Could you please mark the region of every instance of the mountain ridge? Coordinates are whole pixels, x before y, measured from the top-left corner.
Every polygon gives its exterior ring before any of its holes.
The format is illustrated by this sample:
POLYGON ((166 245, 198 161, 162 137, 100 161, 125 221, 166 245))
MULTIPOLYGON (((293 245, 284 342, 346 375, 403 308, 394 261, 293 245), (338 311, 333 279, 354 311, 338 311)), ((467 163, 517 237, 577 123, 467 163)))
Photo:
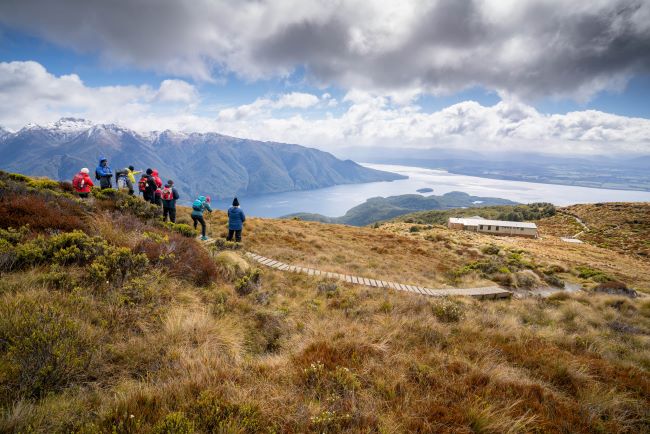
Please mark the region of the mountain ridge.
POLYGON ((133 164, 139 171, 150 167, 158 169, 164 180, 173 179, 185 202, 198 193, 209 194, 216 197, 245 196, 329 187, 333 185, 405 179, 402 175, 366 168, 350 160, 341 160, 329 153, 299 145, 243 139, 212 132, 204 133, 185 133, 168 130, 151 132, 143 134, 115 124, 94 124, 87 120, 75 118, 63 118, 45 126, 30 124, 15 132, 0 132, 0 167, 6 170, 32 175, 46 176, 53 179, 68 180, 82 167, 94 168, 99 156, 106 155, 114 171, 133 164))

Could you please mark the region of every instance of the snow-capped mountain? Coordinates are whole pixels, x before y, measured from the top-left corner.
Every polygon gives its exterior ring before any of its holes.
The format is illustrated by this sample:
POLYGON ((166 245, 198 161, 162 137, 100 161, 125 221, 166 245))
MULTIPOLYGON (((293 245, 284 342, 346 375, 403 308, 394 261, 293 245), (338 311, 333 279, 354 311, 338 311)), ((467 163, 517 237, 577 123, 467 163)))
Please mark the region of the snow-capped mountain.
POLYGON ((400 175, 365 168, 349 160, 343 161, 328 153, 303 146, 241 139, 213 133, 186 133, 167 130, 142 134, 114 124, 95 124, 84 119, 64 118, 45 126, 30 124, 14 133, 3 130, 0 134, 0 169, 38 176, 47 176, 54 179, 69 180, 81 167, 95 168, 100 156, 106 156, 115 171, 132 164, 140 171, 149 167, 157 169, 164 179, 173 179, 180 192, 188 202, 196 194, 203 193, 218 197, 261 194, 318 188, 341 184, 401 179, 400 175))

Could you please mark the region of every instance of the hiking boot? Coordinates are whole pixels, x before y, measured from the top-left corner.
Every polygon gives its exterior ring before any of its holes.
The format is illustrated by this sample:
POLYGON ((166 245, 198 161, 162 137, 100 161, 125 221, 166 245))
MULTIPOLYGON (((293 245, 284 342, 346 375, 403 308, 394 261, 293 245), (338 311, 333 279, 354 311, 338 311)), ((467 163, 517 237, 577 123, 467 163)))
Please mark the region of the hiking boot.
POLYGON ((209 238, 206 236, 202 236, 201 239, 203 241, 207 241, 209 238))

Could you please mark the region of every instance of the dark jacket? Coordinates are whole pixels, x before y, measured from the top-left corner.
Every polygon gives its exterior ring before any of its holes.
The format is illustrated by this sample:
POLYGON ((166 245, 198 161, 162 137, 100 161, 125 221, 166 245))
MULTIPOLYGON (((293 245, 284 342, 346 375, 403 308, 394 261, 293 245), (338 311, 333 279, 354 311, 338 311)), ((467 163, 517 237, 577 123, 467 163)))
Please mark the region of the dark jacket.
POLYGON ((174 200, 162 200, 163 206, 163 208, 174 209, 176 208, 176 202, 179 198, 179 195, 175 187, 172 187, 173 199, 174 200))
POLYGON ((244 212, 238 207, 234 207, 228 208, 229 226, 229 230, 243 230, 243 224, 246 219, 244 212))

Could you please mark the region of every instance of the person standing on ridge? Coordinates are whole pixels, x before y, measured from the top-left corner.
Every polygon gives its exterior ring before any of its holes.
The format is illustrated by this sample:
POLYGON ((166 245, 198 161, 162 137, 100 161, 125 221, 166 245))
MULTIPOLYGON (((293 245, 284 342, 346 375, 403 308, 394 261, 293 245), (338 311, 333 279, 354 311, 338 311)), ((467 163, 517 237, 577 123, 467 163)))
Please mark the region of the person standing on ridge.
POLYGON ((202 227, 202 235, 201 240, 207 240, 206 231, 206 224, 203 215, 204 211, 206 210, 211 213, 212 209, 210 205, 210 197, 200 196, 192 203, 192 211, 191 216, 194 225, 194 229, 198 228, 197 227, 198 223, 200 223, 202 227))
POLYGON ((154 180, 156 185, 158 188, 162 188, 163 187, 163 183, 160 177, 159 176, 159 172, 155 169, 153 169, 151 174, 154 180))
POLYGON ((111 178, 113 175, 112 169, 108 165, 108 160, 104 157, 100 157, 98 165, 95 172, 96 179, 100 181, 100 188, 103 189, 112 188, 111 178))
POLYGON ((126 169, 127 179, 127 185, 129 189, 129 193, 130 195, 134 195, 134 187, 136 183, 136 180, 135 175, 137 175, 141 173, 141 171, 135 171, 134 167, 135 166, 131 165, 126 169))
POLYGON ((176 223, 176 202, 179 198, 179 195, 175 187, 173 187, 174 183, 173 180, 168 180, 167 184, 166 184, 162 190, 161 195, 163 210, 163 221, 167 222, 167 218, 169 215, 169 219, 172 223, 176 223))
POLYGON ((240 206, 238 199, 235 197, 233 201, 232 206, 228 210, 228 224, 229 228, 227 239, 227 241, 232 241, 234 234, 236 242, 241 242, 242 237, 243 223, 245 222, 246 218, 244 213, 240 206))
POLYGON ((148 168, 145 173, 141 178, 138 184, 139 188, 143 195, 143 199, 148 202, 154 203, 154 193, 157 188, 154 178, 152 176, 152 169, 148 168))
POLYGON ((94 185, 89 175, 89 168, 82 168, 79 173, 74 176, 72 183, 73 187, 80 198, 87 198, 91 190, 94 185))

